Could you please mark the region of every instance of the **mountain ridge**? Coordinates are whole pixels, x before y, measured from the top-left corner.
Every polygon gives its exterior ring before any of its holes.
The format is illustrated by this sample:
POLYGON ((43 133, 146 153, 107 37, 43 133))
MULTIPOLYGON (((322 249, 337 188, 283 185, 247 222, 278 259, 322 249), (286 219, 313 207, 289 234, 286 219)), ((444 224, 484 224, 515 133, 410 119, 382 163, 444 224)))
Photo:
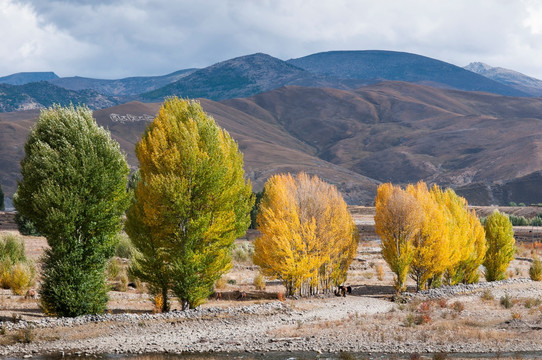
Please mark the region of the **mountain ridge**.
MULTIPOLYGON (((542 99, 513 97, 435 88, 404 82, 382 82, 353 90, 291 86, 284 87, 249 97, 230 99, 219 102, 199 98, 202 108, 233 136, 245 157, 245 172, 259 191, 268 177, 276 173, 306 171, 336 185, 350 204, 371 204, 379 183, 391 181, 400 184, 421 180, 454 188, 475 205, 505 204, 509 202, 542 203, 542 191, 537 184, 542 178, 542 99)), ((94 111, 99 124, 109 129, 127 155, 132 169, 137 166, 134 150, 135 144, 160 107, 160 103, 132 102, 94 111)), ((7 195, 13 193, 18 172, 18 162, 22 158, 24 142, 38 112, 0 113, 0 179, 7 195)))

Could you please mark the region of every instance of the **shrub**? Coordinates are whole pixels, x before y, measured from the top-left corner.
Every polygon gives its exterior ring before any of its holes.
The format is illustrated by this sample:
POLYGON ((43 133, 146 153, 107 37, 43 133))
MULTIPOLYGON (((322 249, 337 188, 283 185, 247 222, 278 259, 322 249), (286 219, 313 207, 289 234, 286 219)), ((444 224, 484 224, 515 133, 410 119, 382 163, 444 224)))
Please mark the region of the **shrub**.
POLYGON ((129 259, 130 259, 135 255, 136 249, 132 243, 129 237, 124 233, 119 233, 118 236, 118 243, 115 250, 115 255, 120 258, 129 259))
POLYGON ((378 280, 381 281, 384 279, 384 268, 381 263, 376 266, 376 275, 378 280))
POLYGON ((464 309, 465 307, 463 303, 459 301, 455 301, 457 302, 454 302, 453 307, 452 305, 453 310, 459 313, 461 313, 464 309))
POLYGON ((403 321, 403 325, 406 327, 410 327, 414 326, 415 322, 415 315, 411 312, 409 312, 405 317, 405 318, 403 321))
POLYGON ((19 236, 11 234, 5 234, 0 241, 0 284, 3 288, 7 289, 11 288, 14 293, 21 296, 26 290, 34 284, 35 274, 35 266, 33 262, 27 260, 25 253, 25 248, 23 240, 19 236))
POLYGON ((215 288, 218 289, 224 289, 226 285, 226 280, 222 277, 215 282, 215 288))
POLYGON ((28 289, 34 284, 35 274, 35 267, 33 263, 29 262, 19 262, 12 266, 9 276, 9 286, 16 295, 21 295, 25 294, 28 289))
POLYGON ((538 298, 526 298, 524 304, 525 308, 529 308, 528 309, 538 306, 542 304, 542 300, 538 298))
POLYGON ((34 338, 35 338, 34 329, 32 325, 28 325, 25 329, 20 329, 17 335, 17 340, 22 343, 28 344, 32 342, 33 342, 34 338))
POLYGON ((253 281, 253 283, 257 290, 265 290, 266 284, 264 277, 261 273, 258 273, 255 277, 253 281))
POLYGON ((21 234, 27 236, 42 236, 36 228, 33 222, 19 213, 16 213, 15 217, 15 221, 17 224, 18 229, 21 234))
POLYGON ((539 257, 535 257, 532 264, 529 269, 529 275, 532 281, 542 281, 542 262, 539 257))
POLYGON ((0 260, 0 284, 3 289, 9 289, 9 282, 11 270, 13 266, 13 263, 11 259, 7 258, 6 259, 0 260))
POLYGON ((5 234, 0 242, 0 260, 8 258, 14 263, 18 262, 22 262, 26 261, 25 249, 23 240, 19 236, 12 234, 5 234))
POLYGON ((115 280, 118 276, 121 270, 119 266, 116 258, 111 258, 108 263, 107 270, 108 279, 111 280, 115 280))
POLYGON ((507 309, 510 309, 513 305, 513 304, 510 297, 508 293, 506 293, 505 296, 501 297, 500 300, 500 305, 507 309))
POLYGON ((494 296, 493 295, 489 289, 485 289, 482 293, 480 297, 482 297, 480 298, 486 301, 489 301, 494 300, 494 296))
POLYGON ((254 251, 252 245, 249 243, 242 243, 244 244, 237 245, 233 253, 233 259, 237 262, 244 263, 249 262, 252 258, 253 253, 254 251))
POLYGON ((511 222, 513 226, 527 226, 529 225, 529 221, 523 216, 521 216, 509 215, 510 222, 511 222))

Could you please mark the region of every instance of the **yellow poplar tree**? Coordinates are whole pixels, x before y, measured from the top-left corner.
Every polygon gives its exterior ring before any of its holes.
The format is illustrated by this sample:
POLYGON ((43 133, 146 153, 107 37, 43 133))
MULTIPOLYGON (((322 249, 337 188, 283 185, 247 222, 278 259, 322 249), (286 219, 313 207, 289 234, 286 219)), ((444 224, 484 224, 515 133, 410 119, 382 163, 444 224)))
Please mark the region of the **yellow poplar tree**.
POLYGON ((245 232, 250 223, 250 212, 253 202, 250 183, 244 180, 243 158, 235 142, 227 132, 218 127, 214 120, 205 114, 197 102, 173 98, 165 101, 154 121, 149 125, 136 148, 136 154, 140 163, 140 178, 136 186, 134 200, 127 213, 126 231, 141 254, 136 260, 132 272, 148 283, 152 294, 162 296, 162 311, 169 311, 168 290, 172 290, 182 304, 183 309, 196 307, 209 296, 216 280, 231 267, 231 251, 234 240, 245 232))
POLYGON ((424 215, 421 207, 414 196, 397 186, 393 186, 390 182, 379 186, 377 190, 377 195, 375 201, 376 210, 375 219, 375 231, 381 237, 382 245, 382 255, 390 268, 395 275, 395 288, 397 292, 405 291, 405 283, 414 254, 414 248, 413 244, 414 238, 420 230, 424 215))
POLYGON ((473 210, 469 210, 467 201, 462 197, 458 196, 452 189, 443 190, 436 185, 431 188, 431 195, 444 209, 448 222, 450 250, 449 257, 449 266, 446 270, 445 275, 445 279, 448 284, 456 284, 460 282, 467 283, 477 282, 479 277, 478 269, 482 262, 485 254, 485 234, 482 226, 473 210))
POLYGON ((424 182, 420 182, 415 185, 409 185, 406 190, 415 197, 421 206, 424 215, 419 232, 415 235, 413 243, 414 249, 413 259, 410 268, 410 276, 416 283, 418 289, 424 289, 431 278, 437 277, 442 274, 451 265, 450 255, 452 247, 449 236, 449 226, 444 207, 434 200, 424 182))
POLYGON ((347 270, 356 252, 358 240, 357 229, 349 213, 345 202, 335 187, 322 181, 317 177, 301 173, 294 177, 289 174, 272 176, 266 183, 257 221, 261 235, 255 242, 254 263, 260 266, 265 275, 280 278, 286 287, 289 295, 295 294, 308 295, 322 291, 327 292, 334 286, 344 282, 347 270))

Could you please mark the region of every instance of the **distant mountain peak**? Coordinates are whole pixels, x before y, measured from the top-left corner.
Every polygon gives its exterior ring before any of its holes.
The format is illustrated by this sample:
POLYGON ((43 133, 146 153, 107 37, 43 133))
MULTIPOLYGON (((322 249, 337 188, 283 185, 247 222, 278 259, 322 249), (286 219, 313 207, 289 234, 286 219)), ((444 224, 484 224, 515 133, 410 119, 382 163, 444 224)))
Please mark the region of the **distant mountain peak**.
POLYGON ((511 87, 528 94, 532 96, 542 96, 542 81, 538 79, 528 76, 516 71, 500 67, 493 67, 481 62, 473 62, 463 68, 483 76, 487 78, 511 87))
POLYGON ((471 62, 470 64, 464 67, 467 70, 477 73, 479 73, 493 69, 493 67, 485 63, 481 62, 471 62))
POLYGON ((60 78, 53 72, 21 72, 2 77, 0 77, 0 83, 3 83, 13 85, 22 85, 33 82, 54 80, 60 78))

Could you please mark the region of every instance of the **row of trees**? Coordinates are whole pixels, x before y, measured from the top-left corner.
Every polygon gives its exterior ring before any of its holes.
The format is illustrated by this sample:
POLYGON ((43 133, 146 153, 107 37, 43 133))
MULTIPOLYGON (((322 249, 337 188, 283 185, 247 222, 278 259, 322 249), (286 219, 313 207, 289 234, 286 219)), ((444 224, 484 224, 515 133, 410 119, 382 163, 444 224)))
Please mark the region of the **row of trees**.
POLYGON ((139 180, 134 181, 134 195, 127 190, 128 166, 119 146, 105 129, 98 126, 87 107, 53 107, 42 112, 25 145, 25 156, 21 163, 23 175, 13 202, 21 215, 35 224, 37 230, 46 237, 50 247, 45 253, 40 293, 42 306, 49 315, 68 316, 103 312, 107 302, 105 267, 115 248, 116 235, 122 228, 122 219, 128 207, 126 229, 139 252, 133 264, 133 272, 147 282, 153 295, 162 295, 162 310, 169 310, 168 291, 172 290, 185 307, 195 307, 209 295, 216 279, 229 269, 231 249, 234 239, 245 231, 250 221, 249 213, 253 203, 250 183, 245 181, 242 166, 242 156, 232 138, 204 113, 198 103, 173 98, 165 101, 156 118, 147 129, 136 150, 141 167, 139 180))
POLYGON ((262 235, 255 241, 254 263, 260 266, 263 274, 275 278, 281 279, 285 286, 289 295, 298 294, 304 296, 329 291, 346 280, 346 272, 356 253, 359 237, 357 229, 342 197, 335 187, 322 181, 317 176, 311 177, 303 172, 294 177, 289 174, 272 176, 266 183, 257 218, 258 228, 262 235))
MULTIPOLYGON (((231 252, 234 240, 245 232, 251 221, 251 212, 254 202, 250 183, 244 179, 243 158, 234 140, 209 117, 196 102, 172 98, 165 101, 154 121, 147 128, 136 148, 140 169, 127 184, 129 170, 124 155, 108 132, 97 125, 89 108, 55 106, 42 112, 25 145, 25 156, 21 163, 23 176, 13 201, 21 217, 33 223, 38 231, 46 237, 50 247, 45 253, 40 294, 43 309, 50 314, 69 316, 103 312, 107 302, 105 267, 116 246, 116 235, 123 225, 122 218, 126 211, 125 230, 138 250, 131 266, 132 273, 148 284, 151 294, 160 300, 162 311, 169 311, 169 294, 173 293, 185 308, 196 307, 209 296, 215 283, 231 266, 231 252)), ((257 222, 262 235, 255 243, 255 260, 265 274, 283 279, 289 294, 299 293, 305 295, 328 290, 346 280, 346 271, 354 256, 358 240, 357 230, 337 189, 315 177, 300 173, 297 177, 277 175, 268 180, 263 193, 257 222)))
POLYGON ((479 268, 482 264, 486 267, 485 276, 488 281, 498 280, 504 278, 506 269, 515 251, 512 227, 506 215, 496 212, 486 219, 485 231, 473 209, 469 210, 465 199, 459 196, 451 189, 443 190, 436 185, 429 189, 425 183, 420 182, 415 185, 409 185, 404 189, 389 183, 379 186, 375 202, 376 206, 375 227, 377 233, 382 238, 382 255, 395 275, 395 286, 397 291, 403 291, 408 274, 415 281, 418 289, 438 286, 442 284, 470 283, 477 282, 479 278, 479 268))

